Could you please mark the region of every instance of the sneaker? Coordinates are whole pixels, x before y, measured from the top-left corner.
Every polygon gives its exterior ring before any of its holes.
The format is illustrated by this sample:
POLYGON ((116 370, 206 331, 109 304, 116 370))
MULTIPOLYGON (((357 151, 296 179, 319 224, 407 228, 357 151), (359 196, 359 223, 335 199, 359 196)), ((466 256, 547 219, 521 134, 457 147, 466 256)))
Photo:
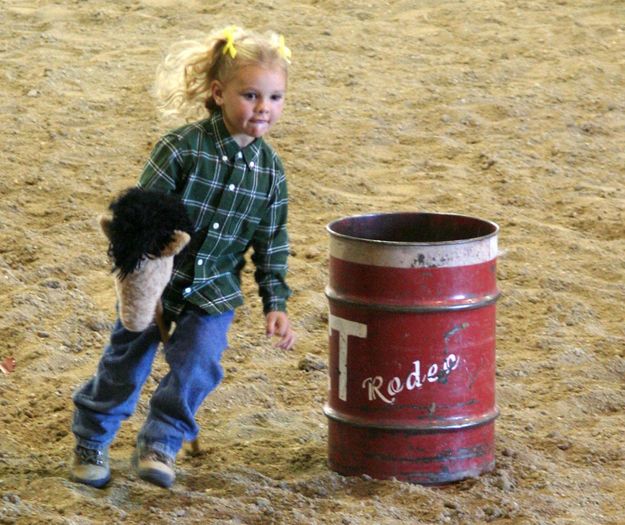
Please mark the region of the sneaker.
POLYGON ((108 449, 102 450, 89 449, 77 444, 74 450, 74 458, 71 473, 71 480, 97 488, 102 488, 111 480, 108 454, 108 449))
POLYGON ((154 449, 139 447, 135 452, 133 456, 133 464, 140 478, 146 481, 164 488, 169 488, 173 483, 175 479, 174 464, 174 458, 154 449))

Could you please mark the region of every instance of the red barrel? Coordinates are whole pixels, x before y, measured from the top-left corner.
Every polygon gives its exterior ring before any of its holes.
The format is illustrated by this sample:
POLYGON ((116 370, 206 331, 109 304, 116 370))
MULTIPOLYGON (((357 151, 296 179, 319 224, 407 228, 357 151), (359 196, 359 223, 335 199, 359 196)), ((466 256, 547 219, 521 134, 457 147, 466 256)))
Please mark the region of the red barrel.
POLYGON ((389 213, 342 218, 328 225, 330 238, 329 284, 326 291, 329 302, 329 400, 323 409, 329 421, 329 466, 343 475, 367 475, 380 479, 391 478, 425 484, 440 484, 478 475, 494 467, 494 421, 498 414, 495 401, 495 304, 499 294, 496 283, 496 266, 498 226, 491 222, 461 215, 426 213, 389 213))

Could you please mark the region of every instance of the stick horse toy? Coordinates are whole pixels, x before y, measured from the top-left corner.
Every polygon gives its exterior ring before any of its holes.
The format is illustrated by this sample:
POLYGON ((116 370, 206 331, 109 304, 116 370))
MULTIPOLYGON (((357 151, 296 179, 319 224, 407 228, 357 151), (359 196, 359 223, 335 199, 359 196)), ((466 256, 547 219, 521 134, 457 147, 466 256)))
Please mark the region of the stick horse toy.
MULTIPOLYGON (((137 332, 145 330, 154 321, 158 327, 163 345, 167 342, 170 336, 171 325, 164 320, 161 296, 172 274, 174 256, 178 255, 189 243, 192 226, 182 203, 176 197, 155 191, 133 188, 123 192, 109 207, 112 216, 99 216, 99 223, 109 242, 108 255, 112 258, 120 321, 127 330, 137 332)), ((191 442, 192 454, 199 453, 198 439, 191 442)))

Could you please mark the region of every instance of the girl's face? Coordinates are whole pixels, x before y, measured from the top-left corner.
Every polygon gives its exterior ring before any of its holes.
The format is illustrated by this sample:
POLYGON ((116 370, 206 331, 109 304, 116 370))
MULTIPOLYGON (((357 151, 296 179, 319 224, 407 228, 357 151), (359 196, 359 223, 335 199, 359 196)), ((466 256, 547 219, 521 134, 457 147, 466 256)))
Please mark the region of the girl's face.
POLYGON ((216 103, 222 110, 225 124, 229 132, 240 147, 245 147, 257 138, 263 136, 280 117, 282 113, 286 90, 286 73, 279 67, 270 68, 255 64, 244 66, 236 70, 232 78, 224 83, 215 80, 211 84, 211 93, 216 103))

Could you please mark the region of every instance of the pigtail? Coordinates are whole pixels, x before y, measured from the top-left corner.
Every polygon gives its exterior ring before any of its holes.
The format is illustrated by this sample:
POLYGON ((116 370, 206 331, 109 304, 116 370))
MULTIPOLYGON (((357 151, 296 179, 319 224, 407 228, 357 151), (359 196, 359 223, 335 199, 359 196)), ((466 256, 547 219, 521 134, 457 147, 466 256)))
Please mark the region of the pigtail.
POLYGON ((197 119, 203 111, 204 103, 209 91, 208 66, 212 58, 212 50, 205 43, 194 41, 183 41, 173 45, 161 65, 157 68, 154 95, 157 101, 157 106, 162 116, 166 119, 172 117, 181 117, 186 120, 197 119))

